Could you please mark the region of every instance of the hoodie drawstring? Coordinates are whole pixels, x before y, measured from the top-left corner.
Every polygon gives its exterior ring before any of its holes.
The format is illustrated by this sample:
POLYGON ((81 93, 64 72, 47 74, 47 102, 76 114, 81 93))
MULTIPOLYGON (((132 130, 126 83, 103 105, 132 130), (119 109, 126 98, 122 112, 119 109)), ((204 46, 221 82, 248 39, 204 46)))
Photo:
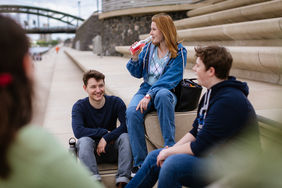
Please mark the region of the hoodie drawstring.
POLYGON ((212 89, 209 89, 207 92, 207 94, 205 96, 204 104, 200 110, 198 119, 198 123, 199 125, 197 130, 198 132, 203 128, 205 121, 205 120, 207 113, 209 103, 210 99, 210 94, 211 96, 212 89))

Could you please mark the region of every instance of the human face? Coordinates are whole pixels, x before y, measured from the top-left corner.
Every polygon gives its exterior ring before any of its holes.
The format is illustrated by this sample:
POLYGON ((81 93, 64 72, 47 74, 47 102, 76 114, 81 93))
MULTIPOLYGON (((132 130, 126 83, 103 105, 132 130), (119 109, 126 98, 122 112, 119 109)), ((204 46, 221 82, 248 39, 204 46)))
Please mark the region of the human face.
POLYGON ((88 93, 90 99, 94 101, 99 102, 102 100, 105 93, 105 84, 103 80, 101 79, 100 81, 96 81, 96 79, 92 78, 90 78, 87 83, 87 86, 83 85, 84 90, 88 93))
POLYGON ((198 77, 197 78, 198 84, 203 86, 207 88, 209 88, 209 70, 206 70, 205 64, 203 62, 200 58, 201 57, 197 57, 196 64, 193 68, 193 71, 195 71, 195 73, 198 77))
POLYGON ((155 22, 152 22, 151 25, 151 29, 150 34, 152 37, 152 42, 155 43, 160 43, 165 41, 164 37, 161 31, 157 26, 155 22))

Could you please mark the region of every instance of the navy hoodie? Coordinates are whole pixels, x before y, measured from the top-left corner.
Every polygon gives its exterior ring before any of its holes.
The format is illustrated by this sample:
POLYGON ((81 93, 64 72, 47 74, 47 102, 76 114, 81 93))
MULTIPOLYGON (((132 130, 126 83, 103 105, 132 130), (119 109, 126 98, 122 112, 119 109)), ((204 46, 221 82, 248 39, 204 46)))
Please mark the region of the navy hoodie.
POLYGON ((253 157, 257 156, 262 152, 260 140, 260 135, 256 113, 253 107, 247 98, 249 91, 247 84, 236 80, 235 76, 227 78, 229 79, 212 86, 202 98, 198 107, 198 114, 193 124, 193 129, 189 132, 197 139, 191 143, 191 148, 195 156, 202 157, 212 153, 222 158, 227 162, 231 162, 232 156, 235 153, 239 155, 247 152, 253 157), (229 147, 234 152, 226 152, 231 150, 224 150, 229 147))

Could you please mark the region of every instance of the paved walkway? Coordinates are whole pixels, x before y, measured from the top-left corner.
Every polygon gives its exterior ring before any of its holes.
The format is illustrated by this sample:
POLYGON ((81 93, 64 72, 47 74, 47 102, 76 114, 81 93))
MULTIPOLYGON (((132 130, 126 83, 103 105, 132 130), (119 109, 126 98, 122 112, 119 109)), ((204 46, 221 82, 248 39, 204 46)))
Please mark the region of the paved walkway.
POLYGON ((86 92, 83 89, 83 85, 82 78, 83 72, 72 61, 64 52, 63 48, 60 44, 60 50, 57 55, 53 47, 48 53, 43 55, 43 61, 34 61, 37 84, 36 85, 36 92, 38 99, 36 105, 37 110, 35 113, 35 118, 33 122, 40 125, 43 125, 43 128, 55 135, 58 139, 64 146, 68 147, 68 139, 73 136, 71 125, 71 113, 72 105, 79 99, 87 96, 86 92))

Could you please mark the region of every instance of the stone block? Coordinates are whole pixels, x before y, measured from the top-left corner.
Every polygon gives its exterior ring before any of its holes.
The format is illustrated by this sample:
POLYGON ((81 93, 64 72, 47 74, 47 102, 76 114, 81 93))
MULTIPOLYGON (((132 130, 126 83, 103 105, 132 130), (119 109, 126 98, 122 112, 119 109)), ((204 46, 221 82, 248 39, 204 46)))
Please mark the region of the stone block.
POLYGON ((93 44, 93 53, 99 55, 102 53, 102 40, 100 35, 95 36, 92 40, 93 44))
POLYGON ((178 32, 179 37, 183 40, 188 41, 214 41, 227 40, 231 40, 233 39, 226 35, 225 34, 223 30, 223 26, 212 26, 208 27, 194 28, 190 29, 180 30, 178 32))
MULTIPOLYGON (((243 7, 235 8, 227 10, 223 10, 219 12, 216 12, 198 16, 190 18, 179 20, 174 22, 178 30, 192 28, 209 26, 214 25, 219 25, 224 24, 235 23, 258 20, 273 18, 277 18, 282 16, 282 2, 280 1, 269 1, 271 2, 266 2, 247 6, 243 7)), ((232 1, 227 1, 230 2, 232 1)))
POLYGON ((267 48, 270 50, 260 50, 259 53, 260 61, 263 67, 268 67, 268 69, 276 73, 281 75, 282 73, 282 47, 278 48, 274 48, 274 47, 272 48, 267 48))
POLYGON ((227 1, 212 5, 210 5, 196 9, 192 10, 186 13, 188 17, 193 17, 205 14, 214 13, 212 12, 217 12, 221 11, 235 8, 244 6, 258 3, 267 1, 271 1, 269 0, 231 0, 227 1))
MULTIPOLYGON (((156 112, 152 112, 146 115, 144 124, 146 133, 151 142, 158 148, 160 148, 164 147, 164 143, 158 118, 158 117, 156 112)), ((186 112, 176 112, 175 115, 175 140, 178 141, 187 133, 192 129, 192 125, 196 117, 196 110, 192 111, 186 112)))
MULTIPOLYGON (((280 22, 281 24, 281 18, 274 18, 270 19, 254 21, 238 23, 219 25, 212 26, 180 30, 178 30, 178 34, 180 38, 187 42, 188 41, 225 41, 229 40, 233 41, 242 40, 255 40, 278 39, 282 39, 282 32, 280 22)), ((146 37, 142 35, 141 38, 146 37)))
POLYGON ((272 1, 266 2, 251 6, 249 6, 241 8, 241 15, 247 19, 250 20, 257 20, 271 18, 277 18, 282 16, 282 1, 276 0, 272 1))
POLYGON ((92 39, 96 36, 100 34, 102 28, 101 27, 101 22, 98 18, 98 14, 94 13, 81 25, 80 25, 78 29, 77 27, 76 34, 73 44, 73 48, 75 48, 74 43, 75 45, 76 41, 80 41, 80 49, 78 50, 85 51, 89 51, 91 50, 89 46, 92 45, 92 39))
POLYGON ((274 18, 272 19, 261 20, 255 21, 247 22, 224 25, 223 26, 224 34, 228 36, 234 40, 250 40, 255 39, 253 40, 270 39, 282 39, 282 31, 280 27, 279 22, 282 18, 274 18))

